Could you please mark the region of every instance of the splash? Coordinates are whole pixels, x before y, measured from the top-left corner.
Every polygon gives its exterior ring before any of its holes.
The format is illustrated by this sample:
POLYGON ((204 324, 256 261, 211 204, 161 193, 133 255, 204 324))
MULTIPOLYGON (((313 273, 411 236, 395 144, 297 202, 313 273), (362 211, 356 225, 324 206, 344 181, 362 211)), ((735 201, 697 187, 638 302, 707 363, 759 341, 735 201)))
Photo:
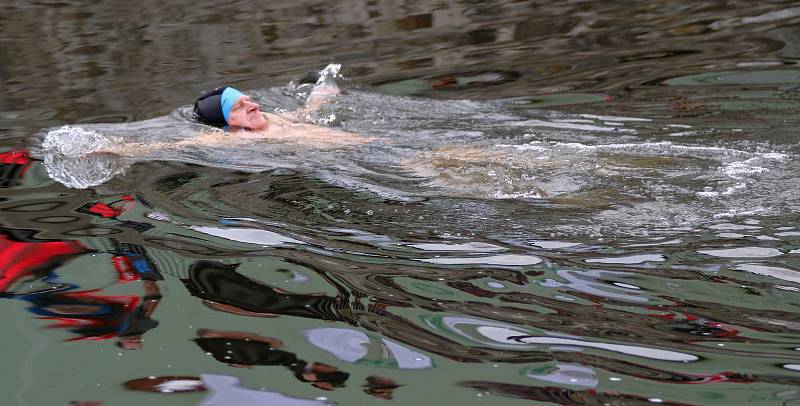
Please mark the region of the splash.
POLYGON ((47 132, 41 146, 46 154, 55 154, 67 157, 77 157, 89 154, 97 151, 101 151, 122 142, 122 139, 118 137, 109 137, 94 131, 79 127, 66 125, 47 132))
POLYGON ((98 153, 123 142, 120 137, 109 137, 92 130, 66 125, 47 132, 41 145, 41 152, 48 175, 53 179, 69 187, 83 189, 102 184, 119 174, 123 174, 129 165, 117 155, 102 153, 98 153))
POLYGON ((329 64, 319 72, 319 77, 316 83, 315 87, 330 86, 337 86, 336 79, 340 78, 340 74, 341 64, 329 64))
MULTIPOLYGON (((504 104, 465 100, 447 101, 387 95, 355 89, 342 93, 337 82, 342 79, 340 64, 329 64, 311 81, 249 92, 265 111, 300 111, 317 97, 327 99, 320 109, 304 117, 324 132, 330 126, 370 140, 353 145, 333 142, 340 139, 309 131, 302 137, 272 142, 241 140, 223 135, 208 136, 214 143, 200 142, 208 128, 191 121, 191 106, 181 107, 168 116, 142 122, 58 127, 47 133, 41 146, 50 177, 68 186, 82 188, 99 185, 122 173, 135 161, 155 160, 187 162, 212 167, 251 172, 289 170, 351 193, 368 193, 378 198, 399 202, 417 202, 427 199, 455 199, 455 206, 466 206, 458 199, 480 199, 495 207, 521 200, 586 211, 570 221, 605 230, 683 226, 724 216, 736 217, 748 213, 768 214, 783 209, 764 197, 783 192, 780 204, 800 205, 800 197, 792 193, 789 167, 794 164, 792 153, 766 143, 720 141, 706 144, 684 137, 677 143, 673 129, 689 127, 699 136, 713 134, 719 130, 654 118, 601 114, 561 113, 507 108, 504 104), (100 153, 119 145, 142 146, 148 152, 136 158, 122 158, 100 153)), ((536 228, 564 231, 562 218, 546 212, 537 217, 536 228)), ((463 213, 464 225, 486 213, 463 213)), ((504 227, 486 222, 487 227, 504 227)))

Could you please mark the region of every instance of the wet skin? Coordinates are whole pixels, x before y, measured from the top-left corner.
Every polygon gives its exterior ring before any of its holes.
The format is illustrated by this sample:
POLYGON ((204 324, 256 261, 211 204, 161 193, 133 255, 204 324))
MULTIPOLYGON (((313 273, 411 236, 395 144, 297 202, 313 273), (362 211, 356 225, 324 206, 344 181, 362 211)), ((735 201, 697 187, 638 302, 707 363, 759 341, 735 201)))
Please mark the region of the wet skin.
POLYGON ((328 102, 340 92, 336 87, 323 87, 312 92, 304 106, 293 112, 276 114, 260 111, 260 105, 247 96, 241 96, 233 106, 228 118, 229 132, 215 131, 203 132, 197 136, 174 142, 123 143, 90 152, 94 154, 106 153, 128 157, 137 157, 146 156, 158 150, 203 146, 233 145, 245 141, 257 140, 261 141, 291 144, 304 149, 329 149, 362 144, 374 141, 375 137, 366 136, 308 123, 306 117, 328 102))
POLYGON ((260 109, 260 106, 248 96, 241 96, 234 104, 229 114, 228 121, 229 125, 233 128, 250 130, 255 131, 262 131, 266 130, 269 124, 264 114, 260 109))

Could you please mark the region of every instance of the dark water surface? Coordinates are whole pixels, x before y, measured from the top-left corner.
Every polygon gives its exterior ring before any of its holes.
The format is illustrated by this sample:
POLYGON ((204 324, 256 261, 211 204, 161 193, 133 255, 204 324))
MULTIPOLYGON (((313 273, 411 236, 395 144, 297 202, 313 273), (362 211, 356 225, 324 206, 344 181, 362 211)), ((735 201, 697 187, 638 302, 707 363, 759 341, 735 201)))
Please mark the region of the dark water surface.
POLYGON ((0 273, 0 311, 4 320, 1 405, 310 405, 451 404, 671 405, 800 404, 800 190, 797 136, 800 106, 800 6, 795 2, 576 2, 549 4, 521 1, 186 2, 62 1, 6 2, 0 18, 0 273), (375 138, 367 144, 327 146, 261 143, 161 148, 137 159, 79 153, 95 142, 139 143, 176 142, 198 131, 186 108, 201 91, 225 83, 246 89, 268 110, 293 109, 304 102, 303 78, 333 62, 342 65, 344 93, 309 120, 375 138))

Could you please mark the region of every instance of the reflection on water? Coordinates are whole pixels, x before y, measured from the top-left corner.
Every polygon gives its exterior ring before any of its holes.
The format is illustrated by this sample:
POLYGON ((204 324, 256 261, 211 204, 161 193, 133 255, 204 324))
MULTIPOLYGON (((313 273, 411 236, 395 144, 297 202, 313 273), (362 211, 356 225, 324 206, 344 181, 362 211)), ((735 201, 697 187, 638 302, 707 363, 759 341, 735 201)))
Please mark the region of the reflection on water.
MULTIPOLYGON (((4 269, 4 298, 24 302, 27 310, 63 331, 63 339, 99 343, 115 340, 119 349, 146 353, 168 343, 191 349, 193 340, 198 364, 181 372, 203 377, 158 383, 153 390, 174 395, 203 388, 216 387, 201 404, 219 404, 223 398, 320 398, 313 390, 355 396, 352 388, 371 398, 407 398, 403 388, 423 385, 407 374, 466 367, 455 381, 437 381, 435 385, 457 384, 484 396, 504 396, 552 401, 555 388, 571 398, 594 402, 609 396, 635 403, 659 394, 683 405, 704 392, 669 389, 674 384, 754 383, 769 391, 800 383, 788 366, 798 362, 792 334, 795 329, 791 250, 797 249, 787 228, 760 221, 718 223, 704 231, 684 232, 680 241, 657 237, 599 241, 541 243, 499 239, 445 241, 419 238, 411 241, 349 229, 321 228, 311 235, 302 223, 222 218, 215 221, 208 210, 190 225, 185 204, 210 204, 213 200, 182 199, 181 210, 157 209, 137 195, 117 195, 98 199, 83 191, 56 207, 39 201, 1 203, 0 208, 17 214, 6 221, 4 263, 16 266, 4 269), (286 383, 262 391, 231 385, 229 390, 208 382, 204 374, 222 366, 248 367, 227 373, 245 377, 263 371, 286 383), (171 303, 190 313, 192 329, 171 339, 159 334, 171 303), (731 230, 757 231, 772 246, 753 246, 749 240, 717 237, 731 230), (49 240, 36 230, 45 228, 64 236, 61 240, 49 240), (160 284, 174 279, 182 284, 172 284, 165 299, 160 284), (493 380, 486 381, 485 368, 493 369, 493 380), (87 262, 96 269, 87 275, 87 262)), ((67 193, 58 183, 27 180, 38 195, 67 193)), ((152 367, 148 374, 167 376, 168 370, 152 367)), ((43 163, 33 162, 28 167, 32 177, 43 163)))
POLYGON ((8 364, 1 404, 131 405, 136 404, 224 405, 411 404, 661 404, 790 404, 799 400, 798 297, 800 279, 797 176, 798 8, 791 2, 599 3, 543 4, 503 1, 317 3, 309 2, 159 4, 10 2, 0 25, 0 77, 6 97, 0 98, 0 305, 8 324, 1 353, 8 364), (190 120, 188 105, 199 92, 224 82, 246 89, 268 110, 292 110, 302 103, 316 72, 332 60, 343 65, 343 94, 310 121, 375 138, 361 145, 229 142, 214 146, 177 144, 205 130, 190 120), (162 143, 136 158, 102 153, 121 142, 142 147, 162 143))

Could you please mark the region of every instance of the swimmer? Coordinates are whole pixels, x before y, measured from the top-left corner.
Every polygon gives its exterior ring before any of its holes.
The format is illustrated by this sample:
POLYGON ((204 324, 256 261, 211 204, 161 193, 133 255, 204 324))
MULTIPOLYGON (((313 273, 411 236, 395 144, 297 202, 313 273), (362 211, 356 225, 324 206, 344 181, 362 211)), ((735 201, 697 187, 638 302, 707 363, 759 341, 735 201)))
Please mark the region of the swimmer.
POLYGON ((171 143, 158 142, 115 145, 92 152, 97 153, 108 153, 130 157, 143 156, 152 151, 189 146, 206 146, 235 145, 243 143, 264 142, 295 144, 300 147, 312 149, 330 149, 372 142, 375 138, 312 124, 305 118, 340 93, 336 86, 318 86, 311 92, 305 106, 293 112, 279 113, 272 113, 261 111, 259 104, 239 90, 229 86, 224 86, 206 93, 195 101, 194 111, 202 123, 218 128, 211 131, 203 131, 199 136, 171 143))

